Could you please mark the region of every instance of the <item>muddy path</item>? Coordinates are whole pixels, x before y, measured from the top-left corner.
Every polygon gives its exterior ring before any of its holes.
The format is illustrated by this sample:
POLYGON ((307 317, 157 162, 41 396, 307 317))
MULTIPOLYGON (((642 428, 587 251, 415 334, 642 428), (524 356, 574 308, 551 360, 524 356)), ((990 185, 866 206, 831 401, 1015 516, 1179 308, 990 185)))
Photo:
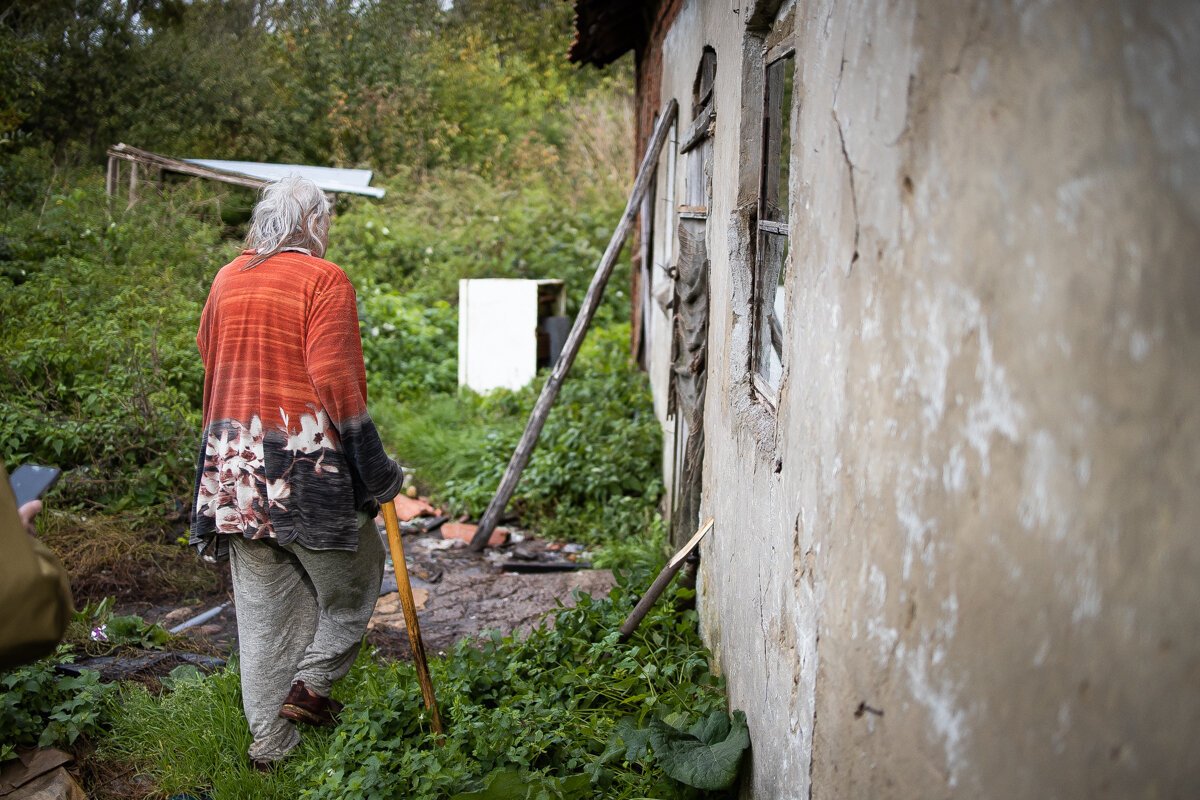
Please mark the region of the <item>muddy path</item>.
MULTIPOLYGON (((611 571, 586 568, 587 552, 564 554, 557 545, 511 531, 509 541, 480 553, 471 552, 461 540, 443 536, 436 530, 402 536, 423 640, 429 655, 443 655, 458 641, 494 630, 502 634, 528 631, 559 604, 574 606, 577 591, 604 597, 615 584, 611 571)), ((217 656, 227 656, 237 649, 236 609, 230 590, 225 589, 185 604, 171 605, 130 602, 122 604, 122 612, 139 614, 170 629, 224 603, 229 605, 213 617, 182 632, 199 649, 217 656)), ((389 555, 378 603, 368 629, 368 640, 383 657, 410 659, 411 653, 389 555)), ((228 564, 210 568, 228 571, 228 564)))

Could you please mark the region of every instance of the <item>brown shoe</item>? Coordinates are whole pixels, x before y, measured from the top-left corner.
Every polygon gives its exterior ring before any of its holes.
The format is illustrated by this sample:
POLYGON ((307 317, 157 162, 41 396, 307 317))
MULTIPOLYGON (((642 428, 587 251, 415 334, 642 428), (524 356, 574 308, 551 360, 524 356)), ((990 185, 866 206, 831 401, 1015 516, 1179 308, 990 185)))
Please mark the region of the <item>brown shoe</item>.
POLYGON ((320 696, 307 688, 303 681, 295 681, 279 712, 279 716, 292 721, 316 726, 331 727, 336 725, 338 716, 342 709, 342 704, 332 698, 320 696))

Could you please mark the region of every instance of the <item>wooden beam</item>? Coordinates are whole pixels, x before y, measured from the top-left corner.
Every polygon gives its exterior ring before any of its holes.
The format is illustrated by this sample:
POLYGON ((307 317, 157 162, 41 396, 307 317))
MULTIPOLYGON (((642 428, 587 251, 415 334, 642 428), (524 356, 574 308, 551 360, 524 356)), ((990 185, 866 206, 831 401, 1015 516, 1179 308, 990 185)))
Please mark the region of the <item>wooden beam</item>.
POLYGON ((118 144, 108 150, 109 159, 120 159, 170 172, 194 176, 254 189, 258 189, 265 185, 268 181, 236 173, 218 170, 134 148, 124 144, 118 144))
POLYGON ((715 119, 715 113, 712 105, 708 105, 693 122, 685 133, 680 146, 680 152, 685 153, 694 148, 710 135, 715 119))
POLYGON ((494 497, 488 507, 471 542, 471 549, 478 551, 484 548, 512 496, 522 472, 529 460, 552 406, 581 345, 586 332, 602 298, 602 294, 639 209, 642 197, 650 184, 660 152, 677 113, 677 102, 672 99, 660 116, 639 168, 633 189, 622 217, 600 261, 560 356, 544 386, 494 497))

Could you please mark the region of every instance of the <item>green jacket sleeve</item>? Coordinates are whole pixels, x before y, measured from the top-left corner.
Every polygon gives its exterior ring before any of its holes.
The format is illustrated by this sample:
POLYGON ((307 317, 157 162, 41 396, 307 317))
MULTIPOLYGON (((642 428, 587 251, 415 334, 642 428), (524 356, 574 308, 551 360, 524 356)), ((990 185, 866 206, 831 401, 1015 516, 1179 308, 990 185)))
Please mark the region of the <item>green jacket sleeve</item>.
POLYGON ((21 522, 4 465, 0 462, 0 609, 5 610, 0 616, 0 670, 8 669, 37 659, 52 652, 61 639, 70 620, 72 604, 67 574, 60 562, 41 541, 29 535, 21 522))

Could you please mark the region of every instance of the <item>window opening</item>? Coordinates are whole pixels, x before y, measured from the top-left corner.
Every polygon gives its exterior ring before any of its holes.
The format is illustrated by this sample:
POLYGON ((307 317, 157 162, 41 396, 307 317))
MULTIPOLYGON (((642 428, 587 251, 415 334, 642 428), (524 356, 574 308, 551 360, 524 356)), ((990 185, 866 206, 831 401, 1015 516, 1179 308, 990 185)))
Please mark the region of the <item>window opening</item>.
POLYGON ((752 348, 755 385, 767 399, 773 400, 778 389, 783 367, 783 326, 786 268, 789 257, 789 179, 793 86, 795 67, 795 51, 786 45, 772 48, 764 54, 764 94, 760 188, 757 215, 757 236, 756 259, 753 281, 753 314, 754 326, 752 348))

